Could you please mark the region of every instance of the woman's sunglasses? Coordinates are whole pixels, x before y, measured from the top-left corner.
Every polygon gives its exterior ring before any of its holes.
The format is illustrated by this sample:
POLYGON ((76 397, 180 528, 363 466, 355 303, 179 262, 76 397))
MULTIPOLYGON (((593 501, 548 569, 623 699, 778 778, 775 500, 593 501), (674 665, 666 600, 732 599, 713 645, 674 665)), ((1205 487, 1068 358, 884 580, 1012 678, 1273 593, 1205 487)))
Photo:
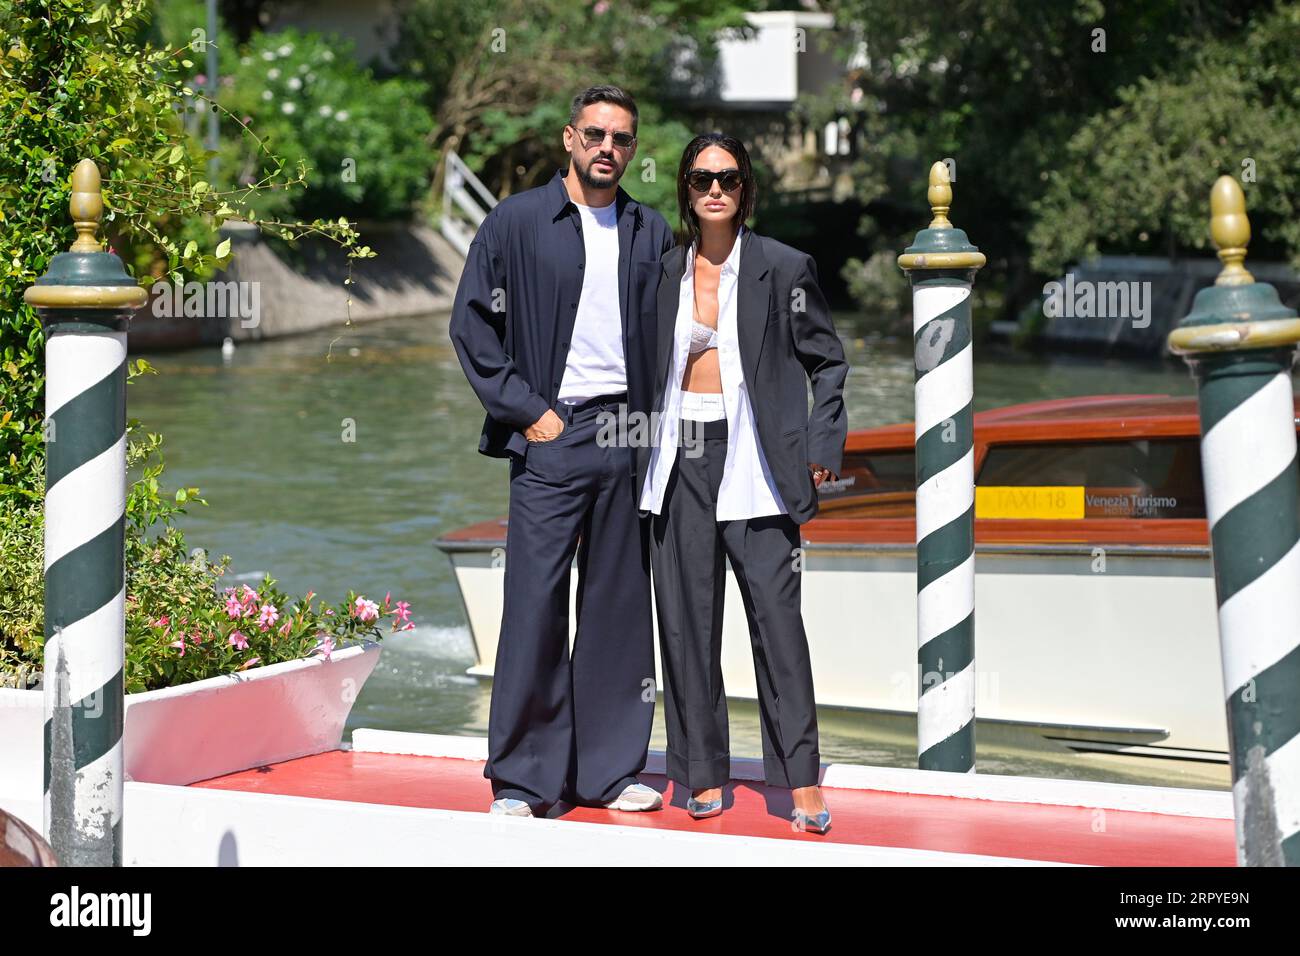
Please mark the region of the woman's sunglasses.
POLYGON ((738 169, 730 168, 716 171, 695 168, 688 171, 685 177, 686 181, 691 188, 699 192, 708 192, 715 178, 724 192, 732 192, 739 188, 744 182, 744 176, 738 169))

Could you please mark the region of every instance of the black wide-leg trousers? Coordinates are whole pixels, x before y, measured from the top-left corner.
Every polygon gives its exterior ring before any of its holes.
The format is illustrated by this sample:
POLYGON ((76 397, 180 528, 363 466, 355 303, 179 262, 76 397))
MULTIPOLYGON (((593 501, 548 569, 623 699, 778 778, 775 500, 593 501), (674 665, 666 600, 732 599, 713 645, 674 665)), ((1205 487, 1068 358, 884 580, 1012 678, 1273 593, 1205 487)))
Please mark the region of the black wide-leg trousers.
POLYGON ((717 500, 727 450, 726 421, 704 423, 682 420, 683 446, 678 448, 660 514, 652 517, 651 554, 664 686, 667 776, 692 790, 723 786, 730 778, 729 730, 721 660, 726 558, 731 562, 748 620, 757 684, 765 778, 768 785, 795 788, 817 784, 820 758, 811 664, 802 617, 798 525, 787 515, 727 521, 716 520, 717 500))
POLYGON ((489 756, 484 772, 496 797, 524 800, 536 814, 557 802, 598 803, 613 801, 644 767, 655 705, 653 642, 648 553, 648 520, 639 518, 629 466, 634 449, 598 439, 606 415, 618 415, 617 400, 597 401, 574 407, 561 404, 555 409, 567 425, 554 441, 530 444, 523 460, 511 463, 503 617, 496 658, 488 726, 489 756), (577 624, 572 656, 569 647, 570 570, 576 550, 578 567, 577 624))

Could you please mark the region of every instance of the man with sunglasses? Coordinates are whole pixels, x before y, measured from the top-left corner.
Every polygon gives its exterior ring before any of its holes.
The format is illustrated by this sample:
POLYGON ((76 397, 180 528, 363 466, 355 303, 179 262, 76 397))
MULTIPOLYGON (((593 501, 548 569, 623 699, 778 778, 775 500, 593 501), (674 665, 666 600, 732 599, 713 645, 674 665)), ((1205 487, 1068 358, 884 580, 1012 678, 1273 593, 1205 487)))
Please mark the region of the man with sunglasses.
POLYGON ((661 257, 673 244, 671 229, 661 214, 635 201, 617 184, 636 153, 637 108, 631 96, 616 87, 598 85, 575 96, 562 140, 571 162, 546 185, 505 198, 487 215, 471 245, 453 307, 449 332, 465 374, 487 412, 479 452, 511 460, 504 603, 489 717, 489 757, 483 774, 493 782, 492 812, 537 817, 559 801, 625 810, 653 810, 663 805, 660 794, 635 779, 644 766, 655 703, 647 525, 637 512, 635 449, 605 440, 601 426, 611 416, 648 415, 653 385, 651 364, 656 338, 656 292, 661 257), (578 568, 578 620, 572 656, 568 648, 570 567, 576 553, 578 568))

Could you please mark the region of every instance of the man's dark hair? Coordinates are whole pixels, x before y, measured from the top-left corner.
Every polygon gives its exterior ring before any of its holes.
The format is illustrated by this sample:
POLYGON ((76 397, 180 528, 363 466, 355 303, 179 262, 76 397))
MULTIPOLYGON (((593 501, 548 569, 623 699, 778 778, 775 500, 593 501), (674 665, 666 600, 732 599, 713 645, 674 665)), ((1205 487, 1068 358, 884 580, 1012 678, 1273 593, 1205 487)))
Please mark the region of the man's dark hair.
POLYGON ((692 246, 699 240, 700 230, 698 218, 691 206, 686 175, 694 166, 695 159, 708 147, 717 146, 732 154, 736 158, 738 170, 744 179, 735 220, 741 225, 753 216, 756 204, 756 184, 749 155, 743 143, 736 138, 717 131, 712 131, 695 137, 686 147, 682 156, 677 177, 678 210, 681 227, 678 238, 681 245, 692 246))
POLYGON ((602 102, 610 103, 626 109, 632 115, 632 132, 635 137, 637 131, 638 113, 636 104, 632 96, 620 88, 612 85, 592 86, 575 96, 571 105, 569 124, 576 127, 579 114, 587 106, 602 102))

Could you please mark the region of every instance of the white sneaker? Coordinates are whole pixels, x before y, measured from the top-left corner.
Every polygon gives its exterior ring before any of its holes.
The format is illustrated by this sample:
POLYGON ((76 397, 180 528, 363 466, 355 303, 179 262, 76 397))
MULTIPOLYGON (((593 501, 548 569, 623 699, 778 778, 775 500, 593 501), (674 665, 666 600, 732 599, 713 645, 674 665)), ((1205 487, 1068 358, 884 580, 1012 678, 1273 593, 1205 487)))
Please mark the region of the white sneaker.
POLYGON ((511 798, 503 798, 492 801, 488 813, 529 817, 533 816, 530 806, 524 801, 511 798))
POLYGON ((641 811, 658 809, 662 807, 662 794, 645 784, 635 783, 627 786, 616 800, 605 804, 605 808, 626 811, 641 811))

